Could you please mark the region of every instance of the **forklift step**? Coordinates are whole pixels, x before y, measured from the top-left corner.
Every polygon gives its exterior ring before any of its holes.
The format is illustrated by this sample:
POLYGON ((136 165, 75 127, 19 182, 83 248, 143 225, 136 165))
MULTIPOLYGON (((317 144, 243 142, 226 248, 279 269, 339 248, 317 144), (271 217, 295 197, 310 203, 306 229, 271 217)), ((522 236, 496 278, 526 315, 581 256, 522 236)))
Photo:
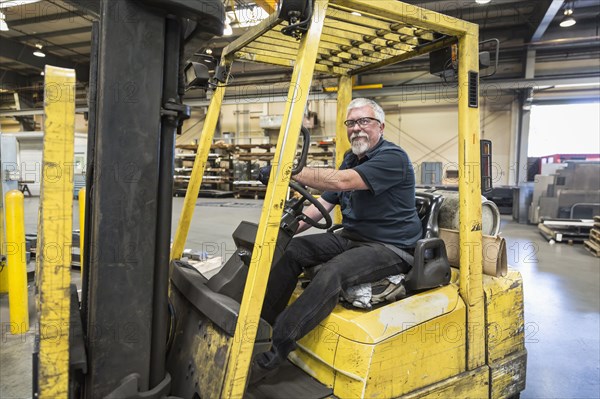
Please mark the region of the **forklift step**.
POLYGON ((250 386, 244 396, 244 399, 264 399, 287 398, 319 399, 332 397, 333 390, 320 383, 316 380, 288 361, 286 361, 280 368, 276 374, 265 379, 253 386, 250 386))

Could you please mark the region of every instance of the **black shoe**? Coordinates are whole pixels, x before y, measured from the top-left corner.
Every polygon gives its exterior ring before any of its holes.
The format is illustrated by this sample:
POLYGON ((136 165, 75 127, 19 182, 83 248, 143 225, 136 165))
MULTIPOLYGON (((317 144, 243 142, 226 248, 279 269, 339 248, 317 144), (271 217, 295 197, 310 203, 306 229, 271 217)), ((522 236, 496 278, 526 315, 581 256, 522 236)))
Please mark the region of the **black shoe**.
POLYGON ((276 374, 278 370, 278 367, 272 368, 271 369, 262 367, 255 361, 253 361, 248 379, 249 381, 249 385, 254 385, 276 374))

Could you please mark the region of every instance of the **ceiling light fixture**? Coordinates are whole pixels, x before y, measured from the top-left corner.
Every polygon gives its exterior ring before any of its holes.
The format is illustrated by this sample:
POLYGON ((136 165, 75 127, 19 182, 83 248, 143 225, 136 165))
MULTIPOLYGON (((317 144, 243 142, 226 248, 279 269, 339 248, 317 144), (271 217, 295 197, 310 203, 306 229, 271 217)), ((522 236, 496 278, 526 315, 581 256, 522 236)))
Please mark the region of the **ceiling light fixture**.
POLYGON ((9 29, 7 24, 5 20, 6 16, 1 11, 0 13, 0 31, 8 31, 9 29))
POLYGON ((563 13, 564 14, 562 19, 559 25, 564 28, 569 27, 570 27, 576 24, 576 21, 573 16, 574 11, 573 8, 572 4, 567 3, 563 13))
POLYGON ((46 56, 46 55, 42 50, 43 46, 39 43, 34 46, 38 49, 33 52, 33 54, 34 56, 42 58, 46 56))
POLYGON ((252 5, 254 6, 238 8, 234 11, 227 11, 226 16, 229 20, 229 24, 238 28, 245 28, 257 25, 258 24, 270 15, 263 9, 256 5, 252 5))
POLYGON ((476 3, 481 5, 490 3, 491 0, 476 0, 476 3))

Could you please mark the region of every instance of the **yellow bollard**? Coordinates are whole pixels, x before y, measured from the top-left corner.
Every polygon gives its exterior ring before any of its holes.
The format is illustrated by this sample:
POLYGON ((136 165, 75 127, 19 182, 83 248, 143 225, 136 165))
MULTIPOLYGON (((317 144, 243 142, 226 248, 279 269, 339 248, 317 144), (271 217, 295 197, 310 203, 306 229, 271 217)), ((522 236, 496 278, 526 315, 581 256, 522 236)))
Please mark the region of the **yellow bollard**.
POLYGON ((84 266, 84 243, 85 215, 86 193, 86 187, 80 189, 78 193, 79 211, 79 218, 80 234, 79 238, 80 244, 80 272, 83 276, 84 266))
MULTIPOLYGON (((6 262, 5 234, 4 221, 4 213, 3 202, 0 197, 0 293, 8 293, 8 274, 6 262)), ((0 193, 2 193, 2 185, 0 181, 0 193)))
POLYGON ((6 240, 8 275, 9 299, 9 307, 11 334, 23 334, 29 331, 28 295, 26 261, 26 246, 24 228, 24 195, 18 190, 11 190, 6 195, 5 201, 6 213, 6 240))

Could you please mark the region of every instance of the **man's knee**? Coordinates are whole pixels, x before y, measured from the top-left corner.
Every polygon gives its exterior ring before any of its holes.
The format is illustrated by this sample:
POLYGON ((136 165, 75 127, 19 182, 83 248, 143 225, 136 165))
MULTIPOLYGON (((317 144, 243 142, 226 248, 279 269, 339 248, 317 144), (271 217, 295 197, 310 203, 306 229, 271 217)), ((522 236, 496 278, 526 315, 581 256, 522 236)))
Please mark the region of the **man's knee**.
POLYGON ((336 288, 341 289, 341 284, 342 282, 340 273, 334 268, 322 267, 313 279, 312 283, 316 283, 316 285, 320 285, 326 287, 330 290, 336 288))

